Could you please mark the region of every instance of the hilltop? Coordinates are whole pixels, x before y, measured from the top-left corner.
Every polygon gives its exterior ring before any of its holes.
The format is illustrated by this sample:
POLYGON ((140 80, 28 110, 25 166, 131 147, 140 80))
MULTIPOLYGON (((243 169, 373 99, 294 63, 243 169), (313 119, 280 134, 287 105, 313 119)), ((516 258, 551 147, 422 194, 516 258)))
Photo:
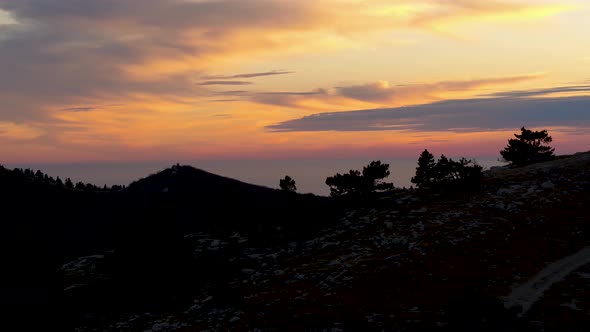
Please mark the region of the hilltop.
POLYGON ((239 195, 254 194, 264 194, 275 193, 278 191, 266 187, 249 184, 229 178, 217 175, 189 166, 182 166, 178 164, 150 176, 138 180, 130 184, 126 190, 131 192, 152 193, 166 193, 201 194, 208 197, 212 194, 235 194, 239 195))
MULTIPOLYGON (((590 151, 520 168, 503 167, 485 171, 480 190, 450 193, 397 190, 381 196, 375 203, 355 206, 329 198, 295 194, 243 183, 179 164, 138 181, 121 190, 101 192, 54 189, 49 194, 39 190, 24 203, 28 188, 20 195, 3 195, 11 210, 34 204, 38 209, 19 210, 26 225, 15 229, 21 233, 41 226, 43 233, 25 239, 42 240, 25 251, 12 240, 13 264, 33 273, 40 268, 29 265, 43 262, 49 271, 52 265, 62 278, 64 328, 77 331, 270 330, 376 330, 522 331, 581 330, 590 323, 590 302, 584 291, 590 272, 585 249, 590 245, 590 225, 587 221, 590 203, 590 151), (71 209, 69 214, 51 207, 53 203, 71 209), (58 222, 48 223, 57 215, 63 216, 58 222)), ((42 290, 46 274, 27 278, 28 283, 42 290)))

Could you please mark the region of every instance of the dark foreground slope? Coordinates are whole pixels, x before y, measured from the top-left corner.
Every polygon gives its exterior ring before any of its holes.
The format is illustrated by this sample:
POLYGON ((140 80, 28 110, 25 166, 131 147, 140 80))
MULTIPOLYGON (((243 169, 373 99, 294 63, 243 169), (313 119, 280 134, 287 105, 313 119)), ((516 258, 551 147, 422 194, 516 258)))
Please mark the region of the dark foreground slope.
POLYGON ((174 311, 191 304, 200 285, 211 284, 223 289, 226 276, 234 267, 212 255, 195 255, 195 239, 187 234, 205 234, 226 239, 246 236, 252 245, 267 246, 308 238, 331 222, 337 220, 337 207, 327 198, 310 195, 300 195, 248 184, 209 173, 190 167, 177 165, 132 184, 124 190, 112 191, 73 190, 5 169, 0 169, 0 198, 3 210, 1 239, 3 268, 2 281, 2 304, 9 309, 12 317, 22 318, 21 324, 39 324, 46 327, 57 324, 68 330, 86 324, 99 328, 132 313, 174 311), (37 320, 26 319, 32 315, 38 316, 37 320))
MULTIPOLYGON (((351 208, 344 212, 330 199, 284 193, 214 176, 191 168, 177 166, 133 184, 123 191, 111 193, 50 192, 31 198, 28 189, 23 191, 24 206, 50 196, 59 208, 22 209, 14 195, 5 196, 26 216, 24 225, 36 226, 45 214, 65 216, 58 229, 51 222, 43 225, 44 234, 34 233, 40 244, 28 253, 34 265, 57 261, 60 321, 68 331, 160 331, 249 330, 278 331, 294 330, 395 331, 447 330, 454 331, 585 331, 590 321, 590 303, 587 285, 590 266, 583 265, 562 278, 544 280, 547 289, 526 299, 531 305, 526 310, 509 301, 513 288, 525 283, 549 265, 590 245, 590 152, 519 169, 496 169, 486 174, 480 192, 428 194, 401 190, 379 200, 377 207, 351 208), (54 257, 51 250, 35 258, 39 245, 60 248, 61 256, 54 257), (60 241, 46 240, 57 235, 60 241)), ((30 284, 46 290, 51 283, 43 277, 31 277, 30 284)), ((13 263, 34 273, 38 269, 17 255, 13 263)), ((32 230, 19 225, 22 235, 32 230)))
MULTIPOLYGON (((279 330, 412 331, 435 330, 460 331, 586 331, 590 323, 590 304, 587 283, 590 266, 586 265, 569 273, 564 279, 554 279, 546 293, 533 295, 530 309, 525 312, 504 302, 515 287, 526 282, 549 264, 590 245, 590 153, 518 169, 499 169, 487 173, 481 192, 432 195, 400 193, 387 199, 389 207, 352 210, 337 227, 328 228, 316 238, 291 244, 277 250, 267 250, 244 245, 235 259, 242 265, 241 274, 227 284, 236 296, 232 302, 205 291, 192 306, 170 317, 160 317, 150 322, 149 328, 192 330, 279 330)), ((135 328, 134 321, 126 321, 123 326, 135 328)))

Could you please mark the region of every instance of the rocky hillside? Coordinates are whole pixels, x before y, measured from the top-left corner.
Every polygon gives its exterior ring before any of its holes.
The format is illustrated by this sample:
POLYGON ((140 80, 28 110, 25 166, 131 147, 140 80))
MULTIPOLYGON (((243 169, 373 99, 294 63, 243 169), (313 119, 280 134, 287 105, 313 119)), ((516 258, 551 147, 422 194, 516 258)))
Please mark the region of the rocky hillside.
MULTIPOLYGON (((416 331, 421 330, 477 331, 585 331, 590 324, 590 293, 587 286, 590 278, 590 258, 586 249, 590 244, 590 153, 582 153, 552 161, 517 169, 499 168, 486 172, 482 189, 476 193, 428 194, 411 191, 400 191, 381 199, 377 207, 349 210, 341 220, 308 238, 291 240, 271 245, 256 243, 239 231, 224 236, 204 231, 182 234, 183 250, 201 274, 185 281, 182 269, 171 268, 170 273, 179 273, 166 279, 173 284, 176 277, 191 286, 184 301, 163 301, 162 285, 153 285, 155 303, 171 302, 175 305, 146 305, 133 308, 115 305, 100 295, 117 274, 117 248, 66 262, 61 267, 69 328, 78 331, 197 331, 206 330, 267 331, 306 330, 329 331, 416 331), (97 306, 79 306, 89 296, 99 298, 97 306)), ((150 299, 150 287, 144 289, 146 299, 150 299)), ((165 289, 173 290, 175 285, 166 285, 165 289)))

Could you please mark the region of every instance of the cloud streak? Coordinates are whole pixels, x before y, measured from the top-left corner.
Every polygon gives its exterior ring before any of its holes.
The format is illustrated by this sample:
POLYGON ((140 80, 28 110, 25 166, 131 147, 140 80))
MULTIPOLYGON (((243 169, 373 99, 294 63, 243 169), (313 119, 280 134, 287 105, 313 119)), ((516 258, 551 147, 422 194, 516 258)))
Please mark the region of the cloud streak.
POLYGON ((291 71, 277 70, 272 71, 252 73, 248 73, 232 75, 219 75, 203 76, 202 79, 207 80, 220 80, 231 79, 248 78, 252 78, 268 76, 284 75, 289 74, 296 73, 291 71))
POLYGON ((41 136, 45 133, 42 129, 30 125, 24 124, 19 124, 12 122, 8 122, 0 121, 0 138, 7 139, 13 141, 32 140, 41 136))
POLYGON ((232 86, 245 85, 250 85, 254 83, 247 81, 223 80, 211 80, 213 81, 208 81, 196 83, 198 85, 204 86, 219 85, 228 85, 232 86))
POLYGON ((451 100, 422 105, 382 109, 321 113, 286 121, 268 126, 267 130, 274 132, 319 131, 430 131, 452 131, 456 132, 490 130, 513 129, 524 125, 529 126, 559 126, 582 127, 590 128, 590 96, 578 96, 576 97, 537 98, 518 98, 508 97, 486 98, 478 98, 462 100, 451 100))
POLYGON ((546 95, 564 93, 577 93, 590 92, 590 85, 577 85, 575 86, 569 86, 557 87, 541 89, 528 90, 516 91, 500 92, 486 95, 492 97, 505 97, 522 98, 542 96, 546 95))
POLYGON ((86 106, 88 107, 74 107, 60 109, 63 111, 72 112, 88 112, 93 111, 99 109, 98 107, 86 106))
POLYGON ((419 84, 399 85, 393 85, 387 81, 381 81, 359 85, 342 86, 331 88, 321 88, 310 91, 291 92, 287 91, 269 92, 250 92, 246 94, 242 93, 240 96, 245 97, 254 102, 265 104, 290 107, 295 107, 309 100, 322 101, 329 103, 337 99, 348 99, 378 105, 388 105, 411 104, 418 100, 430 102, 445 99, 446 94, 461 93, 477 91, 479 89, 497 86, 502 86, 534 80, 540 78, 542 74, 529 74, 504 77, 488 78, 469 80, 445 81, 419 84))
POLYGON ((432 83, 395 86, 386 81, 381 81, 363 85, 337 87, 338 93, 342 96, 362 101, 377 103, 385 103, 418 97, 425 98, 436 98, 437 94, 456 91, 465 91, 492 86, 518 83, 539 78, 541 75, 537 74, 506 77, 477 79, 473 80, 445 81, 432 83))

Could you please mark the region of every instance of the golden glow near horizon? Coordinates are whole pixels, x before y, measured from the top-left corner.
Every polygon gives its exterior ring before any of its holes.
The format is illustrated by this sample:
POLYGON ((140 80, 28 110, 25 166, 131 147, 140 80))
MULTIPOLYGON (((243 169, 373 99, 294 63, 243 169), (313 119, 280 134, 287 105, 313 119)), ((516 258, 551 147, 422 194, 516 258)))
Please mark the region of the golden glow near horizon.
MULTIPOLYGON (((520 124, 509 128, 483 122, 476 128, 421 128, 419 116, 411 120, 411 130, 348 130, 345 116, 326 131, 268 130, 269 126, 315 114, 419 105, 454 99, 470 99, 494 96, 497 92, 545 90, 534 98, 590 96, 590 7, 585 0, 558 1, 520 0, 387 1, 383 0, 259 1, 130 1, 126 7, 111 8, 97 0, 75 5, 35 6, 35 0, 24 3, 0 0, 0 64, 4 71, 0 83, 0 162, 34 161, 39 162, 70 161, 236 158, 273 158, 356 155, 373 151, 395 155, 411 155, 431 145, 474 154, 493 154, 520 124)), ((589 125, 586 121, 576 128, 549 120, 542 126, 555 130, 554 138, 565 150, 588 149, 589 125)), ((406 122, 375 124, 392 128, 405 128, 406 122)))

